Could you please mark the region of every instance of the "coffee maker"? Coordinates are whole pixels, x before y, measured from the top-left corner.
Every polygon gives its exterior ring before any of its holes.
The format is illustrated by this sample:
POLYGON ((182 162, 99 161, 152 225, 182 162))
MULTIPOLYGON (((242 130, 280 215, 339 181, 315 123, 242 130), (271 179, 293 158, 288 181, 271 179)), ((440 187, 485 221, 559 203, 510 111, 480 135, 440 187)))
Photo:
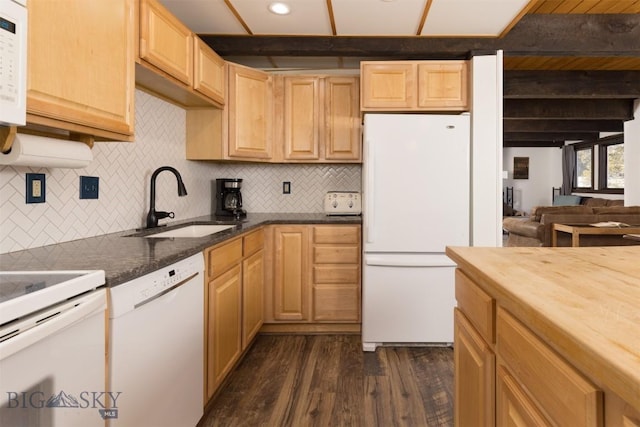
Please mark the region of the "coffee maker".
POLYGON ((242 179, 236 179, 225 178, 221 179, 216 179, 216 205, 215 216, 233 216, 237 218, 246 217, 246 211, 242 209, 242 197, 241 193, 242 179))

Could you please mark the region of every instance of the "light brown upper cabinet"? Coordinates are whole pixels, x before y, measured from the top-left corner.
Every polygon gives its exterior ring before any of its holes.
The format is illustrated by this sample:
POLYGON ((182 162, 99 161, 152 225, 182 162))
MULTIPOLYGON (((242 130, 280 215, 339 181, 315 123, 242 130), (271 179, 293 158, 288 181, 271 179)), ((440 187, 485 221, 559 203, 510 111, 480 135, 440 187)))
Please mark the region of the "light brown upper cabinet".
POLYGON ((359 103, 359 91, 360 79, 356 77, 326 77, 324 94, 325 98, 325 131, 324 158, 330 162, 338 161, 361 162, 361 123, 359 103))
POLYGON ((278 161, 311 163, 318 162, 349 162, 356 163, 361 161, 361 138, 359 104, 359 79, 355 77, 336 77, 305 75, 292 76, 274 75, 275 109, 274 121, 276 129, 274 140, 278 145, 277 155, 278 161))
POLYGON ((198 37, 194 37, 194 78, 193 85, 195 90, 223 105, 225 100, 225 87, 226 83, 225 74, 225 61, 198 37))
POLYGON ((187 110, 186 125, 186 158, 190 160, 227 160, 265 162, 272 160, 272 101, 271 78, 268 73, 240 65, 226 62, 225 66, 226 82, 226 103, 223 110, 212 108, 192 108, 187 110))
POLYGON ((187 85, 191 85, 193 81, 193 33, 158 2, 154 0, 140 0, 140 41, 139 54, 141 59, 149 63, 187 85))
POLYGON ((283 105, 284 110, 283 119, 283 156, 285 160, 320 160, 320 136, 321 132, 320 123, 321 116, 320 107, 320 80, 315 77, 282 77, 283 105))
POLYGON ((136 73, 136 84, 178 104, 188 107, 201 107, 214 106, 221 107, 224 103, 224 61, 186 26, 161 4, 156 0, 139 0, 139 46, 136 73))
POLYGON ((50 0, 46 1, 30 1, 28 7, 28 41, 27 122, 99 139, 120 140, 132 140, 134 129, 134 70, 135 48, 134 24, 135 6, 134 0, 93 0, 88 8, 86 0, 50 0))
POLYGON ((453 60, 449 61, 361 61, 361 111, 468 111, 468 61, 453 60))
POLYGON ((271 79, 268 73, 237 64, 227 63, 228 81, 228 98, 227 102, 228 124, 228 158, 233 159, 268 160, 272 157, 271 141, 272 137, 272 106, 271 79))

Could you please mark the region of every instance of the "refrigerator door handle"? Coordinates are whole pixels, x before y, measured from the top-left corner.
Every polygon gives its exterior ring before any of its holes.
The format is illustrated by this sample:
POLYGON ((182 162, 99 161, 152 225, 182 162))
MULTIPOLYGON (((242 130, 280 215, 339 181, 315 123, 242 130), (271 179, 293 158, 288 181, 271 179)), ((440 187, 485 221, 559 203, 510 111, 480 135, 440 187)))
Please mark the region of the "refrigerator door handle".
POLYGON ((366 199, 365 204, 366 209, 364 217, 365 221, 366 243, 373 243, 375 239, 374 238, 375 222, 374 201, 375 169, 375 158, 372 154, 370 144, 365 140, 365 146, 366 178, 365 176, 367 190, 365 195, 366 199))
POLYGON ((455 267, 458 265, 444 255, 431 257, 413 257, 409 256, 405 257, 399 257, 377 256, 366 255, 364 262, 366 266, 391 267, 455 267))

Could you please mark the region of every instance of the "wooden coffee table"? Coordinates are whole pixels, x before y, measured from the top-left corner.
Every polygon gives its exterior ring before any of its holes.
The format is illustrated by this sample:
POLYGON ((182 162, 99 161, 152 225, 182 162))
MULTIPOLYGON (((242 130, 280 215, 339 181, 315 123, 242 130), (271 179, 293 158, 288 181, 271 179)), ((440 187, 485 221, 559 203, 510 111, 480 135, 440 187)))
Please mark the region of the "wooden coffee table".
POLYGON ((613 235, 640 234, 640 225, 634 225, 627 227, 598 227, 587 224, 570 224, 554 223, 552 229, 551 244, 552 248, 557 246, 557 232, 563 232, 571 234, 572 238, 572 247, 579 247, 580 235, 613 235))

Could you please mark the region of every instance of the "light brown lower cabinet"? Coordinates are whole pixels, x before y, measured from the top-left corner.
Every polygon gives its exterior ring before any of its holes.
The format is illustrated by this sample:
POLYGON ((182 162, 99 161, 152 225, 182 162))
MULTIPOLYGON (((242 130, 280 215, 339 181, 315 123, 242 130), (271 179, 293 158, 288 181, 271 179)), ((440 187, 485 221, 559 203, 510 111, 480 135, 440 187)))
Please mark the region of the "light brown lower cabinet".
POLYGON ((205 402, 208 402, 223 381, 236 364, 259 330, 263 321, 264 253, 264 234, 262 228, 240 236, 229 241, 205 250, 206 268, 208 281, 204 291, 205 295, 205 402))
POLYGON ((531 401, 515 379, 504 366, 499 366, 497 371, 496 400, 497 425, 504 426, 551 426, 542 413, 536 408, 535 404, 531 401))
POLYGON ((243 350, 248 346, 259 331, 263 323, 264 315, 264 300, 263 296, 264 290, 264 251, 261 249, 244 260, 242 269, 243 273, 243 296, 242 319, 243 325, 242 346, 243 350))
POLYGON ((208 322, 209 326, 208 343, 208 348, 210 355, 208 378, 208 388, 213 391, 232 368, 242 351, 241 340, 242 281, 241 265, 236 265, 212 281, 209 286, 209 311, 208 322))
POLYGON ((456 272, 456 295, 458 306, 455 312, 454 362, 455 366, 455 394, 454 417, 456 426, 591 426, 623 427, 640 426, 640 412, 610 391, 602 389, 589 379, 589 372, 581 371, 568 359, 557 353, 551 345, 530 329, 513 313, 503 305, 509 303, 490 294, 478 281, 458 268, 456 272))
POLYGON ((273 311, 272 316, 274 320, 291 321, 308 321, 310 304, 309 297, 309 226, 284 225, 272 227, 274 256, 273 273, 273 311))
POLYGON ((474 328, 460 310, 456 309, 454 317, 454 330, 455 344, 454 349, 455 379, 455 413, 454 418, 456 426, 489 426, 494 425, 495 417, 493 401, 495 379, 495 356, 491 348, 474 328))
POLYGON ((347 224, 343 225, 274 225, 268 227, 266 245, 273 253, 268 267, 267 282, 265 290, 265 329, 272 331, 290 332, 319 331, 358 331, 361 317, 360 225, 347 224))

